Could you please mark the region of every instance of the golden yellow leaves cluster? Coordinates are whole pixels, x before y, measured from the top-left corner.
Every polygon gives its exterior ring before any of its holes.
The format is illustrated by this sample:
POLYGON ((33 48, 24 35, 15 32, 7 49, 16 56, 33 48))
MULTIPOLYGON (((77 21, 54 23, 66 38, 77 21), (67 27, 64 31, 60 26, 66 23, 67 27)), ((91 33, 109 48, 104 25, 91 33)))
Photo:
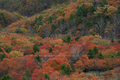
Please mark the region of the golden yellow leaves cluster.
POLYGON ((103 6, 105 7, 97 7, 97 11, 93 13, 96 15, 101 14, 102 14, 106 16, 112 17, 113 16, 114 16, 118 9, 113 6, 107 5, 103 6), (104 10, 107 9, 106 11, 104 10), (104 11, 105 11, 105 12, 104 13, 104 11))

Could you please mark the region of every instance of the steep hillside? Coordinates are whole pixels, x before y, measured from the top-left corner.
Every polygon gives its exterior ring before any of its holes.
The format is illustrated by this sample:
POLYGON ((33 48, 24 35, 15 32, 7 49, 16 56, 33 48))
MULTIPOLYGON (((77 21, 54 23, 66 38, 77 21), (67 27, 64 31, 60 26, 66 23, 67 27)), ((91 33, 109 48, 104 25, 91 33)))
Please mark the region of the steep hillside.
MULTIPOLYGON (((44 10, 48 8, 50 8, 50 6, 58 4, 67 3, 71 2, 69 1, 71 0, 0 0, 0 9, 4 9, 8 11, 15 11, 21 14, 21 15, 28 16, 32 16, 34 14, 39 13, 44 10)), ((74 1, 76 0, 72 0, 74 1)))
POLYGON ((3 10, 0 9, 0 29, 7 27, 7 26, 16 21, 22 19, 24 19, 24 17, 19 14, 15 12, 12 13, 7 11, 3 10))
POLYGON ((109 38, 113 38, 116 39, 120 37, 120 31, 119 33, 120 27, 119 29, 120 21, 120 12, 119 1, 117 1, 114 3, 111 2, 113 1, 107 0, 109 1, 103 0, 104 1, 100 0, 96 1, 92 0, 79 0, 75 2, 71 2, 69 5, 63 4, 55 6, 57 7, 52 7, 49 9, 43 11, 39 14, 34 16, 27 19, 24 19, 12 24, 12 25, 8 26, 10 27, 9 31, 14 32, 15 32, 15 28, 18 27, 20 28, 24 26, 24 27, 26 30, 26 32, 23 31, 23 33, 27 34, 31 33, 33 34, 37 34, 42 37, 54 37, 63 38, 67 36, 68 35, 76 36, 93 35, 98 34, 104 38, 111 39, 109 38))
POLYGON ((19 14, 15 12, 9 12, 4 10, 0 10, 0 29, 1 27, 0 34, 0 80, 119 80, 120 78, 120 26, 120 0, 63 0, 44 0, 44 4, 43 7, 51 5, 50 1, 56 1, 56 4, 61 3, 53 7, 52 5, 49 9, 44 10, 38 14, 37 10, 42 7, 40 6, 36 9, 39 3, 35 3, 41 1, 40 4, 41 6, 43 4, 42 0, 15 0, 0 0, 0 2, 5 2, 6 6, 2 4, 2 7, 6 8, 7 4, 11 4, 12 6, 7 10, 12 10, 18 9, 19 4, 17 3, 21 2, 21 6, 19 11, 24 10, 27 15, 31 15, 37 13, 30 17, 24 17, 19 14), (35 4, 35 10, 32 9, 35 4), (64 1, 67 2, 69 3, 63 3, 64 1))

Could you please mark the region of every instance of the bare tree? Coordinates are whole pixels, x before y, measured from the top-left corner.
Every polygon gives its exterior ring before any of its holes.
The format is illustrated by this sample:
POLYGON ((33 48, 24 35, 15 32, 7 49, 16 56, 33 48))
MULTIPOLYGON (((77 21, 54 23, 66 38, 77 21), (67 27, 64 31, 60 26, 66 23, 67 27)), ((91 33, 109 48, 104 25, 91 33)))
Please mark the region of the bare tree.
POLYGON ((117 38, 119 34, 119 30, 120 20, 120 15, 116 14, 112 19, 113 26, 114 30, 114 39, 116 39, 117 38))
POLYGON ((50 33, 49 27, 45 27, 43 31, 42 30, 42 35, 45 37, 50 37, 51 31, 50 33))
POLYGON ((102 34, 104 31, 105 27, 105 23, 102 17, 101 17, 99 21, 95 22, 97 23, 95 26, 95 31, 99 33, 99 35, 103 35, 102 34))

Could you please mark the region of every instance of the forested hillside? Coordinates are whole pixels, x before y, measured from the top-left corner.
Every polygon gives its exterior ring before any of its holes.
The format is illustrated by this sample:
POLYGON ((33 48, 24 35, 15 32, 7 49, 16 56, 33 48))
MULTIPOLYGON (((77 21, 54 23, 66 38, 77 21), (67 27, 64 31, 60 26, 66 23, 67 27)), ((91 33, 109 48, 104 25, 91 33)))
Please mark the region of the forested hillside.
MULTIPOLYGON (((70 3, 70 0, 0 0, 0 9, 3 9, 9 11, 15 11, 21 14, 22 15, 26 16, 30 16, 34 14, 39 13, 44 10, 50 8, 50 6, 58 4, 67 3, 67 4, 70 3)), ((74 1, 76 0, 72 0, 74 1)))
POLYGON ((23 19, 25 18, 19 14, 15 12, 9 12, 5 10, 1 10, 0 8, 0 29, 2 29, 6 27, 12 23, 18 20, 23 19))
POLYGON ((0 40, 0 80, 119 80, 120 78, 120 20, 120 0, 0 0, 0 40))

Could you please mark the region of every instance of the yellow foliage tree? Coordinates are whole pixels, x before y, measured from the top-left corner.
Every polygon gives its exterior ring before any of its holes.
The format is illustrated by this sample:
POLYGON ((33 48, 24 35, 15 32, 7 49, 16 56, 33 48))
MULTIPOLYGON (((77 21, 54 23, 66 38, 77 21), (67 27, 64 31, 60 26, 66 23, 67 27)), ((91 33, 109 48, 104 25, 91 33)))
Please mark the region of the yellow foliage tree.
POLYGON ((118 9, 113 6, 107 5, 103 6, 105 7, 97 7, 96 13, 95 11, 94 13, 95 15, 102 14, 104 15, 107 16, 111 17, 114 16, 118 9), (105 12, 105 10, 106 10, 106 11, 105 12), (103 14, 103 13, 104 13, 105 14, 103 14))
POLYGON ((13 51, 10 52, 8 57, 20 57, 24 56, 23 53, 24 52, 16 51, 17 50, 13 51))

